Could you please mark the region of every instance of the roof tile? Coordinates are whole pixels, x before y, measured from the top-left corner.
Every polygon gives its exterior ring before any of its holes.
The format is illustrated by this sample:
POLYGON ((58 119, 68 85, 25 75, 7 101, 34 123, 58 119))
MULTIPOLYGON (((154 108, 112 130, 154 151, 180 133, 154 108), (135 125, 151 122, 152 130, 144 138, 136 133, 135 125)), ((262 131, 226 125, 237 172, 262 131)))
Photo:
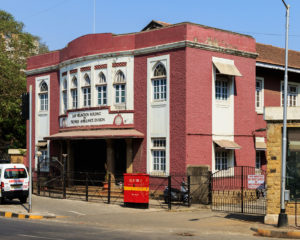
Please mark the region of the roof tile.
MULTIPOLYGON (((256 50, 259 55, 256 60, 258 62, 268 63, 271 64, 283 66, 285 65, 285 49, 283 48, 276 47, 271 45, 267 45, 259 43, 256 43, 256 50)), ((289 50, 288 63, 289 67, 294 68, 300 68, 300 52, 291 50, 289 50)))

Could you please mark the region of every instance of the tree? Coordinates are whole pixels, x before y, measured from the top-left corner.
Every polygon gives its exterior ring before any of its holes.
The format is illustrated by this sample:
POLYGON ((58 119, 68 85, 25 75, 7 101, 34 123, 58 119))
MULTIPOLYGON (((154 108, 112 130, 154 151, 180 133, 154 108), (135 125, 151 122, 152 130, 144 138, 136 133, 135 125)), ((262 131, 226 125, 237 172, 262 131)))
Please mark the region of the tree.
POLYGON ((16 21, 12 15, 4 11, 0 10, 0 154, 6 152, 8 148, 24 148, 26 145, 26 127, 21 118, 21 94, 26 92, 26 77, 24 72, 26 68, 26 61, 27 57, 43 52, 47 52, 48 48, 45 44, 40 42, 40 38, 23 31, 24 24, 16 21))

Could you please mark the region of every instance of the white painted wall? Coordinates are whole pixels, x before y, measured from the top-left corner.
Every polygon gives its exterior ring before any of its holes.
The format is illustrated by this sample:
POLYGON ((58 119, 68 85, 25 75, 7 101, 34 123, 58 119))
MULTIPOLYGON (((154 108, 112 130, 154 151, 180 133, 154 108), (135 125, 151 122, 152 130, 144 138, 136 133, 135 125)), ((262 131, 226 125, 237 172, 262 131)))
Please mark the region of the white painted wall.
POLYGON ((170 108, 169 104, 170 94, 170 59, 169 55, 165 55, 157 57, 149 58, 147 60, 147 173, 153 173, 151 147, 151 138, 166 138, 166 170, 165 174, 168 175, 170 170, 169 146, 170 144, 170 115, 169 117, 170 108), (153 102, 153 91, 152 82, 151 78, 153 77, 154 69, 158 62, 160 62, 165 66, 167 74, 167 97, 166 101, 158 102, 153 102))
POLYGON ((62 92, 63 80, 66 77, 68 81, 68 109, 71 109, 72 105, 71 102, 72 100, 69 86, 70 86, 73 76, 77 76, 78 86, 78 108, 83 108, 83 95, 82 88, 84 81, 84 76, 86 73, 90 76, 91 84, 91 107, 97 107, 97 92, 96 85, 98 82, 99 73, 102 71, 105 74, 107 83, 107 106, 111 106, 111 110, 117 110, 115 103, 115 89, 113 83, 115 78, 115 74, 121 69, 126 78, 126 104, 123 109, 130 110, 134 110, 134 57, 132 56, 127 56, 125 57, 117 57, 107 58, 85 61, 64 66, 60 70, 60 114, 63 114, 62 92), (123 67, 112 67, 112 63, 117 63, 120 62, 125 62, 128 64, 123 67), (107 64, 107 69, 99 69, 95 70, 94 67, 96 65, 101 65, 103 64, 107 64), (89 66, 91 67, 91 71, 80 72, 80 68, 89 66), (77 69, 77 73, 72 74, 71 75, 69 71, 73 69, 77 69), (62 72, 67 72, 67 76, 62 76, 62 72))
MULTIPOLYGON (((212 137, 213 141, 216 140, 223 140, 221 139, 227 140, 234 141, 234 77, 229 77, 232 79, 228 83, 228 96, 229 96, 227 100, 217 100, 215 97, 215 89, 216 73, 216 69, 213 64, 212 79, 212 137)), ((215 172, 215 151, 216 151, 214 142, 212 144, 212 171, 215 172)), ((234 155, 231 149, 228 156, 228 165, 230 166, 234 164, 234 155)), ((214 57, 211 59, 215 59, 225 63, 227 62, 233 64, 233 60, 214 57)))
MULTIPOLYGON (((46 75, 39 77, 35 78, 35 140, 34 138, 35 145, 39 142, 37 141, 41 141, 45 140, 43 138, 50 135, 50 120, 49 122, 50 116, 50 100, 51 102, 50 95, 50 89, 51 91, 50 82, 50 75, 46 75), (47 83, 48 87, 48 110, 46 111, 40 111, 40 100, 39 96, 40 90, 40 84, 44 81, 47 83)), ((37 168, 37 161, 36 154, 34 154, 35 160, 35 168, 37 168)), ((48 156, 49 158, 49 153, 50 149, 48 144, 47 150, 48 156)), ((34 149, 37 151, 37 148, 34 149)))

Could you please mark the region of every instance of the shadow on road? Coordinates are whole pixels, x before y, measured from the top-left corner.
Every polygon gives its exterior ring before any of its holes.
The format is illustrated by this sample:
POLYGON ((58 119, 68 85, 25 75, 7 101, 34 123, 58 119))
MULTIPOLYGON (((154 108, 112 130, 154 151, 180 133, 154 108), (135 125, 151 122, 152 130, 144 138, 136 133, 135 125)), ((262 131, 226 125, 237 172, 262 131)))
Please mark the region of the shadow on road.
POLYGON ((27 211, 28 211, 28 207, 25 205, 29 205, 25 203, 26 204, 22 204, 19 200, 12 200, 4 199, 4 202, 0 205, 20 205, 27 211))
POLYGON ((226 215, 225 218, 229 219, 244 220, 242 221, 257 222, 264 223, 264 216, 260 215, 250 215, 244 214, 233 213, 226 215))

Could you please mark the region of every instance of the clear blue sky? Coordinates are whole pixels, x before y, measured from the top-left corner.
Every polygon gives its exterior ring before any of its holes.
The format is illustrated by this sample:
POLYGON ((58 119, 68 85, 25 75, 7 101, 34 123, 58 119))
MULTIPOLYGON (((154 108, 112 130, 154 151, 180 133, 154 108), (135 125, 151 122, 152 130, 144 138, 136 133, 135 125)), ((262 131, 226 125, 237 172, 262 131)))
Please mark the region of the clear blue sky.
MULTIPOLYGON (((281 0, 165 0, 105 0, 96 0, 96 33, 112 32, 117 34, 122 33, 138 32, 153 19, 171 23, 177 23, 187 21, 214 27, 251 35, 256 38, 257 42, 274 45, 284 48, 285 40, 285 8, 281 0)), ((38 36, 49 46, 50 50, 60 49, 66 46, 68 42, 82 35, 93 33, 94 0, 0 0, 0 8, 12 14, 15 19, 24 23, 26 31, 38 36)), ((290 19, 290 26, 289 49, 300 51, 300 0, 285 0, 291 6, 290 19)))

